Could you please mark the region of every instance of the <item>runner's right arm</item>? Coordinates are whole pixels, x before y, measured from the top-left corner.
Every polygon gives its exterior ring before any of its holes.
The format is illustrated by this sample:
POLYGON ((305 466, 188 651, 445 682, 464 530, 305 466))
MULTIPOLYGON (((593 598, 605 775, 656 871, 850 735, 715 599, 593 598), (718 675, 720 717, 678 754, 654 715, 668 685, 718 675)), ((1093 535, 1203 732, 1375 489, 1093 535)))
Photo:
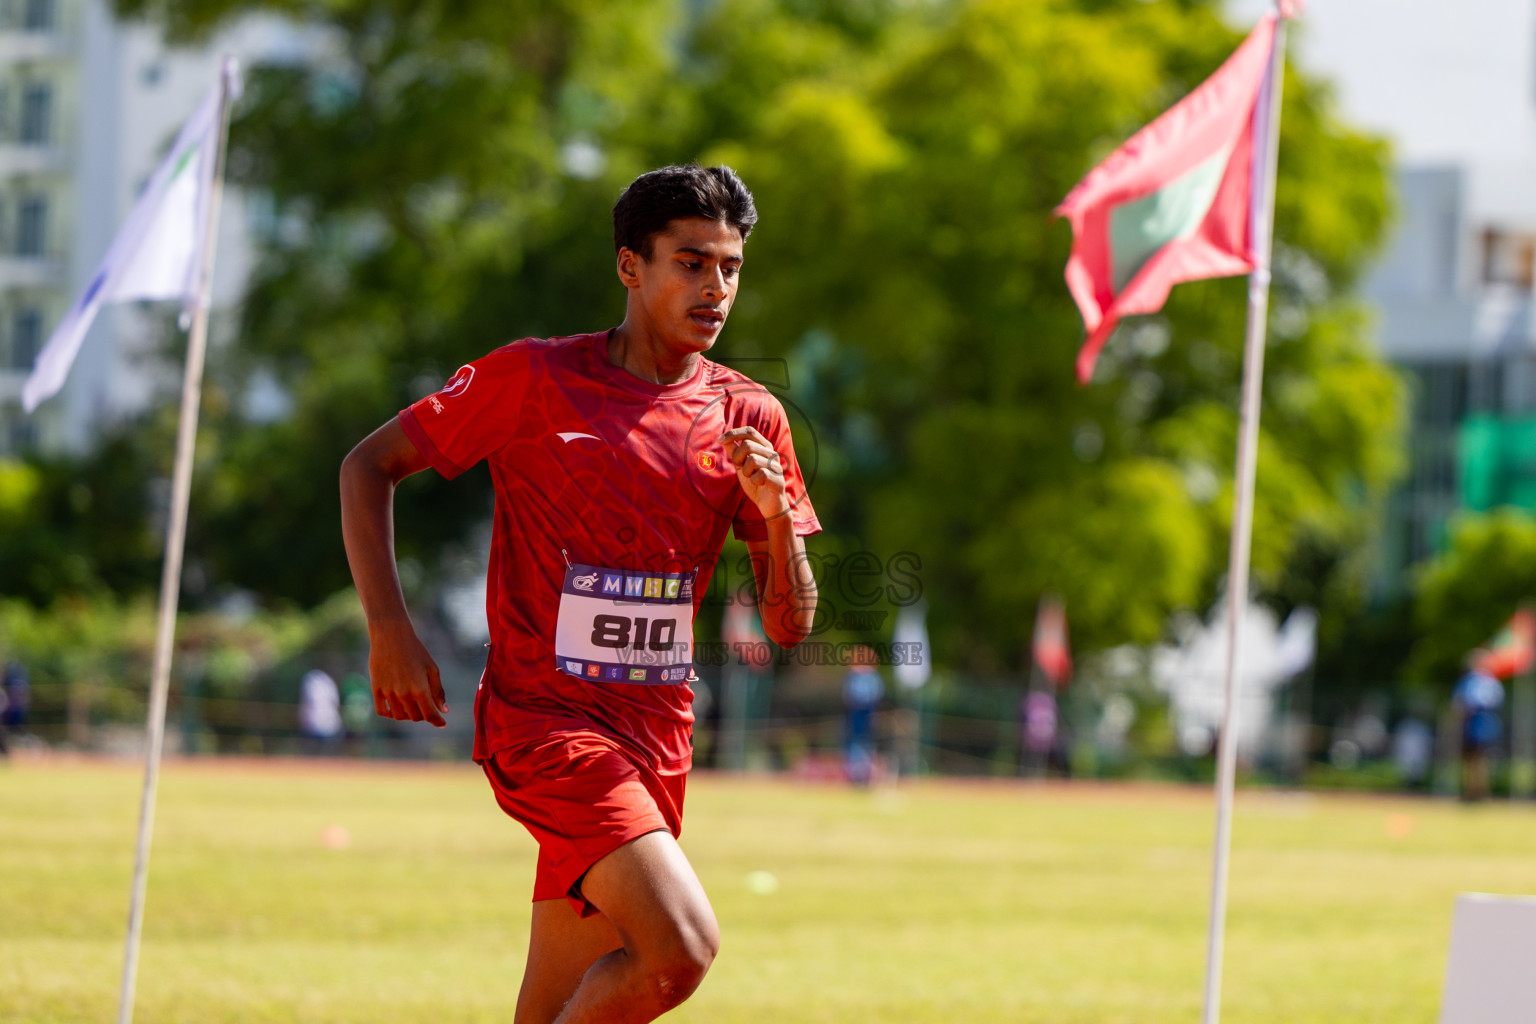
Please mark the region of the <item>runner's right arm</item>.
POLYGON ((398 419, 393 418, 358 444, 343 461, 340 476, 343 536, 350 568, 366 615, 370 642, 369 671, 377 714, 398 720, 425 721, 442 728, 448 709, 437 666, 414 631, 400 585, 394 549, 393 498, 396 485, 407 476, 428 468, 429 464, 403 430, 398 419))

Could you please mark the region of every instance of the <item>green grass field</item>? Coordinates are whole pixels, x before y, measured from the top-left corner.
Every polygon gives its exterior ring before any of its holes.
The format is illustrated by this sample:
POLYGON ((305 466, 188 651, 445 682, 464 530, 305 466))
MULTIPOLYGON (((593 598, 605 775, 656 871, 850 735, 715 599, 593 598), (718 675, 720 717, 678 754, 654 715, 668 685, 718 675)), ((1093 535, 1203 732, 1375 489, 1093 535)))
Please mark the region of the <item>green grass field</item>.
MULTIPOLYGON (((694 999, 666 1019, 681 1022, 1189 1022, 1198 1019, 1209 864, 1210 798, 1204 790, 934 782, 870 792, 769 780, 693 779, 683 842, 714 901, 725 938, 716 966, 694 999), (753 872, 771 872, 778 888, 749 884, 753 872)), ((474 768, 186 762, 168 765, 163 780, 140 982, 138 1022, 409 1022, 508 1021, 521 971, 534 847, 518 825, 502 817, 474 768), (332 825, 348 831, 345 849, 329 848, 320 837, 332 825)), ((1459 890, 1536 893, 1536 810, 1371 797, 1242 794, 1236 823, 1224 1020, 1231 1022, 1430 1022, 1436 1020, 1453 900, 1459 890)), ((97 1022, 113 1019, 140 777, 135 763, 28 761, 0 771, 0 1021, 97 1022)))

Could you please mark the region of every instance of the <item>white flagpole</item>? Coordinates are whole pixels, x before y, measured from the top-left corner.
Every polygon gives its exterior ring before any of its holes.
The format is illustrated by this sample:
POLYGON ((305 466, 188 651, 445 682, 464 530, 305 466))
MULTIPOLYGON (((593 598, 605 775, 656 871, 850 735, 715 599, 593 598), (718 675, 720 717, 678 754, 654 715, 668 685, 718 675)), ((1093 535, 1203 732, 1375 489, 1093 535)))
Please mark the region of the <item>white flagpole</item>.
POLYGON ((1203 1024, 1215 1024, 1219 1021, 1237 744, 1236 711, 1241 628, 1247 601, 1253 512, 1272 245, 1274 199, 1287 20, 1280 15, 1272 49, 1270 78, 1259 102, 1268 101, 1268 110, 1258 109, 1263 118, 1254 139, 1265 147, 1253 170, 1262 174, 1251 220, 1255 263, 1249 282, 1239 441, 1236 463, 1227 594, 1227 652, 1223 692, 1224 704, 1218 751, 1217 806, 1204 1001, 1203 1024))
POLYGON ((164 555, 157 631, 153 657, 147 728, 147 751, 118 1017, 119 1024, 129 1024, 132 1020, 147 878, 162 749, 173 646, 205 355, 215 247, 222 191, 234 61, 225 56, 220 75, 219 145, 203 230, 202 262, 192 312, 182 392, 166 550, 164 555))

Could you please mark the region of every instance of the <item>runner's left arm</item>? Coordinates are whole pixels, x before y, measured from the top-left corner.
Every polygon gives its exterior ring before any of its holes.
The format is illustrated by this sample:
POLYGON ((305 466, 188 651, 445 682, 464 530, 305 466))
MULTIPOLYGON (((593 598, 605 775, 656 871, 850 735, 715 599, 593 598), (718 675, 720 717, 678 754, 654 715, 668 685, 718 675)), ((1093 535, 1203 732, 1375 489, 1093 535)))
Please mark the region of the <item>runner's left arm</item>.
POLYGON ((766 521, 767 539, 746 541, 757 582, 759 612, 765 632, 778 646, 791 649, 811 633, 818 595, 802 537, 796 533, 791 514, 792 507, 787 492, 782 458, 758 429, 747 426, 729 430, 718 439, 735 467, 742 490, 766 521))

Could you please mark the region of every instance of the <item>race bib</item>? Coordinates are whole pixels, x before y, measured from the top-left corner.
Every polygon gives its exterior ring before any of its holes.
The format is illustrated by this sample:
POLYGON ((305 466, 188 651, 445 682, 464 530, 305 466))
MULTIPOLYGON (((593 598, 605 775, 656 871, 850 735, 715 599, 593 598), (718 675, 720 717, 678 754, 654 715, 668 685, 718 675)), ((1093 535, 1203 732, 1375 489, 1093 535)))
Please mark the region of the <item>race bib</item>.
POLYGON ((566 570, 556 627, 555 650, 559 669, 569 675, 604 683, 671 684, 685 682, 691 671, 694 573, 657 573, 634 570, 608 569, 578 564, 566 570))

